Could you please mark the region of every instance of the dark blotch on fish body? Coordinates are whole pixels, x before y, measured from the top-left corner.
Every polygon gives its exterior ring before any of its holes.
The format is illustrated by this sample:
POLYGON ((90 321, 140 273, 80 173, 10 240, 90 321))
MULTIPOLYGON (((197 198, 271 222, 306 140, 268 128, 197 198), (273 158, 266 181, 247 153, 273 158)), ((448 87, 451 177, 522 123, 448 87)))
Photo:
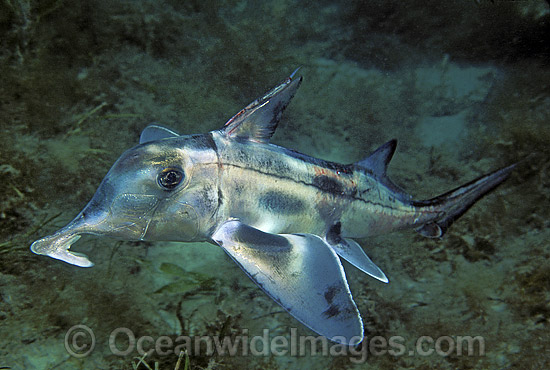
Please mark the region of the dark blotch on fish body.
POLYGON ((290 194, 287 194, 275 191, 269 191, 259 196, 259 204, 266 209, 274 213, 285 214, 294 214, 302 212, 304 209, 304 204, 302 200, 290 194))
POLYGON ((343 195, 343 186, 338 180, 324 175, 319 175, 321 176, 316 176, 313 180, 313 185, 322 191, 334 195, 343 195))
POLYGON ((268 234, 246 225, 237 229, 233 236, 234 239, 238 242, 249 247, 249 254, 251 249, 259 250, 262 254, 265 248, 266 242, 266 235, 269 237, 268 242, 270 248, 274 248, 290 250, 292 246, 291 245, 288 240, 281 236, 274 234, 268 234))

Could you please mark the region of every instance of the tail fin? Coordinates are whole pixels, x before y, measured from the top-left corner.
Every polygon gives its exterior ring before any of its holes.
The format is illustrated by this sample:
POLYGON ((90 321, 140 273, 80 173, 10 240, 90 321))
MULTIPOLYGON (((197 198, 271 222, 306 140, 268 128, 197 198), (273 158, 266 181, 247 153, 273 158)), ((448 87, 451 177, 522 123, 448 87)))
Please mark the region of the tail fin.
POLYGON ((507 179, 517 163, 480 177, 464 185, 432 199, 412 202, 415 206, 424 207, 429 207, 436 211, 440 211, 442 216, 433 221, 427 223, 415 231, 426 237, 435 238, 441 237, 455 220, 461 216, 476 202, 507 179))

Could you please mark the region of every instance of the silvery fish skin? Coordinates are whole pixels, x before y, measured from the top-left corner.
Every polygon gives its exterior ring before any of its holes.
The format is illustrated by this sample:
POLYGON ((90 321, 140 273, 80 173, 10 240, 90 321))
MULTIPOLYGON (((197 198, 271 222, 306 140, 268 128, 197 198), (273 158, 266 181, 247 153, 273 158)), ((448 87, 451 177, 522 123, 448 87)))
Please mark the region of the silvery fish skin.
POLYGON ((426 237, 441 237, 450 225, 479 199, 507 178, 515 165, 500 169, 433 199, 416 202, 386 178, 386 168, 396 148, 396 140, 389 141, 363 160, 347 165, 317 159, 268 143, 284 111, 303 79, 293 75, 236 114, 219 130, 197 135, 180 135, 159 125, 150 125, 142 132, 139 145, 123 153, 106 175, 92 199, 73 221, 55 233, 33 242, 32 252, 84 267, 94 266, 85 255, 70 251, 71 245, 83 234, 104 235, 125 240, 170 241, 192 242, 207 241, 224 249, 257 285, 293 316, 314 331, 338 343, 356 345, 364 339, 362 320, 348 286, 340 258, 344 258, 359 269, 382 282, 389 280, 353 239, 412 227, 426 237))

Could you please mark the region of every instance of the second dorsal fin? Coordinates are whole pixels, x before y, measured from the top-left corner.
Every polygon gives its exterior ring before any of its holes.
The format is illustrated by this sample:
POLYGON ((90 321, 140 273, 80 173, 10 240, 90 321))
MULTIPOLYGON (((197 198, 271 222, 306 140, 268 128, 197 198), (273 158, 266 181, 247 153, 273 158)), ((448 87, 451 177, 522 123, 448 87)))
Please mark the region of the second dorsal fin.
POLYGON ((354 166, 359 169, 366 171, 374 176, 379 181, 394 192, 404 200, 408 200, 412 197, 398 186, 393 183, 387 176, 386 172, 387 172, 388 165, 392 158, 396 148, 397 143, 397 139, 392 139, 381 146, 363 160, 354 163, 354 166))
POLYGON ((371 172, 378 177, 385 177, 387 168, 390 161, 395 151, 397 143, 397 139, 392 139, 384 144, 378 148, 366 158, 362 160, 355 163, 355 165, 362 168, 367 169, 371 172))

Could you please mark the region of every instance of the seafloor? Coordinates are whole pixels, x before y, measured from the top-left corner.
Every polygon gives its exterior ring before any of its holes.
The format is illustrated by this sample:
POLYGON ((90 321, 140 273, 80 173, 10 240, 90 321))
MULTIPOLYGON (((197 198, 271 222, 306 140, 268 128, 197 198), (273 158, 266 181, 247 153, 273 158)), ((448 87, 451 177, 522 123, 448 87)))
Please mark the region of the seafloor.
POLYGON ((550 369, 550 15, 548 3, 542 0, 400 1, 213 1, 1 0, 0 5, 0 189, 0 369, 307 369, 550 369), (148 351, 159 338, 175 341, 178 336, 261 337, 268 328, 268 337, 297 335, 315 336, 256 287, 222 250, 209 244, 127 242, 89 236, 75 244, 74 249, 88 254, 97 265, 87 270, 29 252, 31 242, 64 226, 83 208, 116 158, 137 143, 141 129, 155 121, 184 133, 201 133, 216 129, 240 109, 290 74, 297 66, 305 80, 285 115, 272 142, 316 157, 346 163, 357 161, 392 137, 400 141, 389 171, 392 179, 420 200, 435 196, 501 166, 521 161, 509 180, 466 213, 441 240, 425 239, 411 230, 358 241, 391 280, 385 285, 345 264, 351 289, 365 323, 365 342, 355 350, 332 348, 321 353, 285 351, 285 344, 249 353, 240 349, 232 354, 188 351, 177 365, 177 355, 154 351, 139 361, 138 343, 148 351), (90 348, 85 335, 70 338, 69 328, 82 324, 95 332, 95 347, 86 357, 73 352, 90 348), (131 330, 137 343, 118 335, 114 344, 108 340, 119 327, 131 330), (458 340, 478 336, 470 353, 458 340))

